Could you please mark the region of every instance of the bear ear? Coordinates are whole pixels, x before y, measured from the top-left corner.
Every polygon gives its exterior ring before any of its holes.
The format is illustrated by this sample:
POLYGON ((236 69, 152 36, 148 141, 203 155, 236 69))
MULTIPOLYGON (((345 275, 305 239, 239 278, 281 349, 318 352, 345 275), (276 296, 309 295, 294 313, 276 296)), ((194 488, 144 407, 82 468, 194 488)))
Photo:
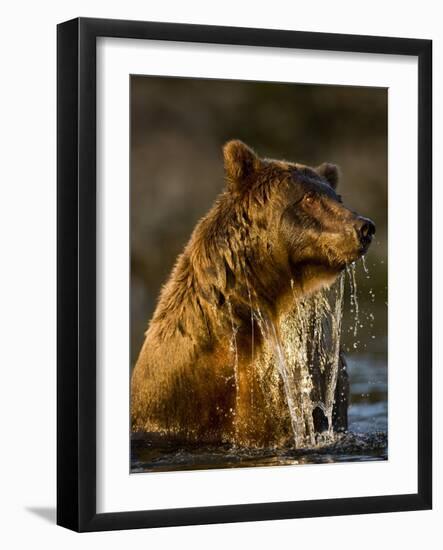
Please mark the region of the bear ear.
POLYGON ((259 159, 252 149, 239 140, 231 140, 225 144, 223 148, 225 175, 226 175, 227 185, 230 190, 239 191, 246 185, 248 177, 252 175, 259 167, 259 159))
POLYGON ((315 169, 318 174, 325 179, 326 179, 330 186, 334 189, 336 189, 340 178, 340 171, 337 165, 326 162, 319 166, 315 169))

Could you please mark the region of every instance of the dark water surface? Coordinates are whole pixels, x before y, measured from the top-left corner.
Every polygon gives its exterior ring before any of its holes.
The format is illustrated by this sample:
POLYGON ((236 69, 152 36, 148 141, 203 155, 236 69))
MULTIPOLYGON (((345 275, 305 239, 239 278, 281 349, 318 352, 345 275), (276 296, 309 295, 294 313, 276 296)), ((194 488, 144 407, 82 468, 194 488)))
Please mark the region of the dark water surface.
POLYGON ((351 389, 349 413, 349 429, 347 433, 336 435, 333 442, 319 443, 315 448, 299 450, 254 450, 241 448, 196 446, 191 449, 177 448, 176 444, 160 444, 147 440, 133 440, 131 446, 131 473, 146 472, 241 467, 348 462, 386 460, 388 456, 387 417, 387 369, 385 354, 358 355, 347 357, 351 389))

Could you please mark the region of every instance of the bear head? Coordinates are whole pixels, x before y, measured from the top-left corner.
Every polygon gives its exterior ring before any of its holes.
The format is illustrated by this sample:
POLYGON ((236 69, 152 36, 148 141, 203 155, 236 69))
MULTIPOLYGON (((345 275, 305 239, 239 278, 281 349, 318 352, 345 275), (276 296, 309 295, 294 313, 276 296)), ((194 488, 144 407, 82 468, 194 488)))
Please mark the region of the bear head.
POLYGON ((247 206, 247 215, 257 226, 256 234, 262 233, 262 240, 266 240, 266 246, 259 247, 263 256, 263 250, 269 251, 269 258, 263 257, 259 260, 255 256, 255 261, 269 262, 269 269, 275 272, 287 273, 304 294, 332 283, 340 272, 367 252, 375 232, 375 225, 371 220, 358 214, 345 206, 337 190, 339 179, 339 170, 334 164, 324 163, 315 168, 292 162, 280 161, 258 157, 252 149, 239 140, 231 140, 224 147, 224 161, 227 192, 236 202, 247 206))

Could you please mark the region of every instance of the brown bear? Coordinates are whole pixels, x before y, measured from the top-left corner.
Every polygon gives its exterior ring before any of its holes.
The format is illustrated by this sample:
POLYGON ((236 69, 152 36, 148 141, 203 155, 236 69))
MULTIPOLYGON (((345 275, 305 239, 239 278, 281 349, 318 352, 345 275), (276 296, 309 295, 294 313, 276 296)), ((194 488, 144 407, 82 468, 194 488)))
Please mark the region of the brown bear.
POLYGON ((344 269, 367 251, 375 230, 373 222, 346 208, 336 190, 339 176, 337 167, 327 162, 314 169, 297 163, 260 158, 246 145, 237 139, 229 142, 223 148, 226 185, 209 212, 198 223, 162 291, 132 375, 131 386, 131 419, 133 432, 147 432, 191 442, 221 443, 226 442, 249 446, 274 446, 282 444, 292 437, 283 372, 271 373, 279 380, 272 391, 266 385, 266 340, 273 341, 277 360, 282 338, 280 320, 294 307, 294 303, 333 283, 344 269))

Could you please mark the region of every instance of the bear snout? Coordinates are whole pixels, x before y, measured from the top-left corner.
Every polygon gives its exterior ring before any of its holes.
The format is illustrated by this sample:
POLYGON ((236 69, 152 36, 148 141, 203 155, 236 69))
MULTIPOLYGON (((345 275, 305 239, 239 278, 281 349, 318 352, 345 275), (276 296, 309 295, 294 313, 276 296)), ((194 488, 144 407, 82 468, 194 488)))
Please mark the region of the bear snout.
POLYGON ((360 241, 363 247, 366 248, 371 244, 372 238, 376 231, 376 228, 374 223, 371 219, 363 217, 364 216, 359 216, 355 223, 355 228, 358 235, 360 241))

